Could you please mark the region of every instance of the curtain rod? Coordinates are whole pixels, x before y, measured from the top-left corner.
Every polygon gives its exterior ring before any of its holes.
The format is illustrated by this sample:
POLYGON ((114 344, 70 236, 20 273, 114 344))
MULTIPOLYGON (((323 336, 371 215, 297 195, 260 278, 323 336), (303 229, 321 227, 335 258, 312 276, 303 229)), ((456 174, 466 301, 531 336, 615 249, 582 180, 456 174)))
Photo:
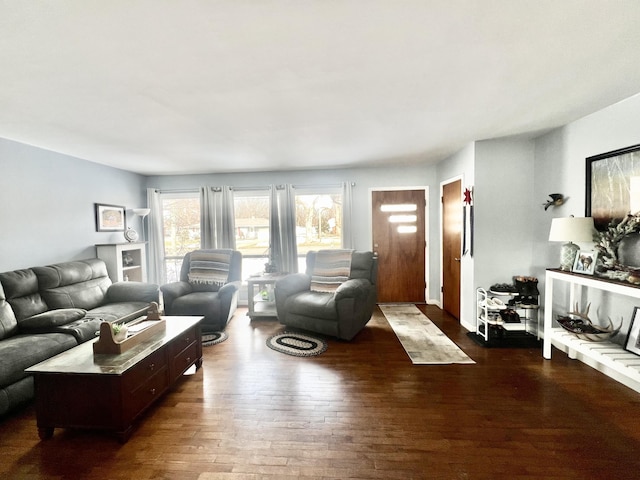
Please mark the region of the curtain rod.
MULTIPOLYGON (((339 183, 340 184, 316 184, 302 185, 298 185, 294 184, 292 188, 342 188, 343 184, 339 183)), ((352 187, 357 185, 355 182, 350 182, 352 187)))
MULTIPOLYGON (((298 185, 294 184, 291 186, 295 189, 331 188, 342 188, 343 184, 318 184, 298 185)), ((197 193, 201 190, 198 188, 193 188, 189 189, 154 189, 158 193, 197 193)), ((231 189, 235 191, 253 191, 269 190, 272 186, 238 187, 233 187, 232 185, 231 189)), ((219 191, 221 187, 216 187, 213 186, 209 188, 219 191)), ((277 189, 284 188, 284 185, 277 184, 277 189)), ((356 182, 350 182, 352 187, 356 186, 356 182)))
POLYGON ((195 188, 197 189, 155 189, 155 192, 160 193, 198 193, 199 189, 195 188))

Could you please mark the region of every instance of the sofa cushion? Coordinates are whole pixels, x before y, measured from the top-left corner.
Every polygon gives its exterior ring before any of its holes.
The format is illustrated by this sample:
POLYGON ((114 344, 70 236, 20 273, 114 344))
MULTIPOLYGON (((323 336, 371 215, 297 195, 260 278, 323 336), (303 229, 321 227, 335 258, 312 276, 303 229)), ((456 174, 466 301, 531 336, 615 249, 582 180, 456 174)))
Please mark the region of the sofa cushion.
POLYGON ((71 308, 67 309, 58 309, 45 312, 20 320, 18 323, 20 331, 27 333, 37 333, 50 332, 52 327, 69 324, 70 323, 83 318, 86 314, 86 310, 78 308, 71 308))
POLYGON ((149 304, 145 302, 121 302, 119 303, 110 303, 87 311, 86 318, 98 318, 105 321, 128 321, 141 316, 146 315, 146 313, 149 308, 149 304))
POLYGON ((0 342, 0 375, 0 388, 11 384, 27 376, 23 370, 73 347, 78 344, 72 335, 60 333, 48 333, 46 334, 39 334, 17 335, 0 342))
POLYGON ((15 315, 18 320, 47 311, 49 309, 39 292, 37 277, 33 269, 22 269, 8 272, 0 273, 0 281, 3 286, 6 298, 12 308, 15 315))
POLYGON ((293 295, 286 300, 285 304, 285 308, 288 313, 309 317, 325 319, 335 321, 337 320, 337 314, 335 301, 335 297, 334 293, 324 292, 304 291, 293 295))
POLYGON ((32 267, 37 276, 42 297, 50 309, 71 308, 82 308, 88 310, 95 308, 103 304, 107 290, 111 284, 104 261, 97 259, 90 259, 79 261, 69 262, 41 267, 32 267))
POLYGON ((18 331, 16 318, 11 306, 6 300, 4 290, 0 282, 0 340, 4 339, 16 334, 18 331))
POLYGON ((221 308, 221 300, 219 292, 194 292, 180 297, 175 300, 172 305, 171 315, 175 315, 179 316, 183 315, 187 316, 198 315, 202 315, 206 317, 215 318, 219 315, 221 308))

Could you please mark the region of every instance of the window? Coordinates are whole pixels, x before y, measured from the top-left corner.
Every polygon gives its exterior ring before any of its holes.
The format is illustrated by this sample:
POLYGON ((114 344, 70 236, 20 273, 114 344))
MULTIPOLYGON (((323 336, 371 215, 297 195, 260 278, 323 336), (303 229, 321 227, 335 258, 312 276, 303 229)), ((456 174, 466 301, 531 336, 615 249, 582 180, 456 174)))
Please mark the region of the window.
POLYGON ((306 267, 305 260, 306 253, 311 250, 330 249, 337 249, 342 248, 342 195, 338 189, 323 189, 313 191, 305 190, 297 191, 295 196, 296 210, 296 232, 298 256, 298 267, 300 272, 304 272, 306 267))
POLYGON ((234 205, 236 240, 236 249, 243 254, 242 272, 244 281, 251 275, 263 272, 269 257, 270 233, 270 194, 268 190, 234 190, 234 205))
POLYGON ((200 201, 198 192, 175 194, 177 193, 161 194, 161 204, 163 216, 164 264, 167 282, 178 281, 183 258, 186 253, 200 248, 200 201))

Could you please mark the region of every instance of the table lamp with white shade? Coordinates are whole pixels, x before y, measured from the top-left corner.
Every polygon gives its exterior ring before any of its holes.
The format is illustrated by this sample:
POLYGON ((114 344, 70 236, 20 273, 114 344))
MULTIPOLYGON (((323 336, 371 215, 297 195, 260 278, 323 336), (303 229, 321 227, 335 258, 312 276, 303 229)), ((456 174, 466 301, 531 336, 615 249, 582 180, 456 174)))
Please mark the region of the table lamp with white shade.
POLYGON ((561 262, 560 266, 561 270, 571 271, 576 256, 580 248, 574 242, 593 242, 594 224, 592 217, 572 217, 556 218, 552 219, 549 237, 549 241, 557 241, 566 242, 561 249, 561 262))
POLYGON ((150 214, 150 209, 148 208, 134 208, 136 209, 132 209, 133 214, 137 216, 141 217, 142 235, 142 241, 145 241, 145 232, 144 221, 146 216, 150 214))

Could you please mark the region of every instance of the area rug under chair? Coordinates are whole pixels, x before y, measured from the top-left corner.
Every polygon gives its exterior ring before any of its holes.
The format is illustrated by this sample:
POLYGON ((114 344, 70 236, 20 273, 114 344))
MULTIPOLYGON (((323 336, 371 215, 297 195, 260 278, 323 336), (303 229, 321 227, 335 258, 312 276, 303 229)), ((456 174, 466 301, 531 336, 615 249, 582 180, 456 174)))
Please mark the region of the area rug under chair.
POLYGON ((278 352, 283 353, 288 355, 305 357, 319 355, 327 350, 327 343, 322 339, 308 335, 295 332, 283 332, 267 339, 266 343, 268 347, 278 352))
POLYGON ((413 364, 476 364, 473 360, 469 357, 452 341, 426 316, 413 304, 396 304, 378 305, 407 353, 413 364))
POLYGON ((211 346, 222 342, 228 339, 228 335, 224 332, 213 332, 209 333, 202 333, 202 346, 211 346))

